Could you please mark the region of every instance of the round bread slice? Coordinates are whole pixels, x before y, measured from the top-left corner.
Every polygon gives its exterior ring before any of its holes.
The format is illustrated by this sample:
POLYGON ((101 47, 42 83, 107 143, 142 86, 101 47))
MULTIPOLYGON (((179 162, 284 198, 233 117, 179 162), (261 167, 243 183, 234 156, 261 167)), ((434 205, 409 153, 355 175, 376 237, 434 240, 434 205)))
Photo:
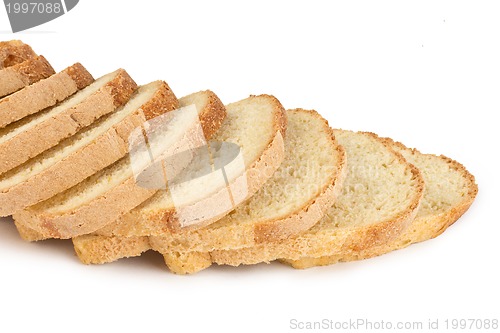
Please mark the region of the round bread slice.
POLYGON ((122 68, 98 79, 90 85, 53 107, 26 117, 16 122, 10 124, 0 130, 0 174, 10 170, 16 167, 57 144, 64 139, 73 135, 83 128, 91 124, 100 117, 110 113, 127 102, 138 86, 122 68))
MULTIPOLYGON (((158 189, 145 187, 136 181, 130 154, 127 155, 112 165, 98 172, 77 185, 45 201, 14 214, 14 219, 20 224, 41 233, 44 238, 69 238, 93 232, 116 220, 119 216, 129 211, 155 194, 158 189)), ((148 168, 149 157, 148 153, 149 149, 162 151, 183 151, 199 144, 204 144, 205 137, 201 131, 202 126, 206 128, 203 132, 212 133, 216 130, 208 127, 219 126, 221 121, 215 119, 224 119, 225 111, 224 106, 218 101, 218 108, 211 103, 206 104, 194 114, 186 111, 174 112, 169 112, 162 116, 168 116, 167 129, 148 141, 148 150, 142 156, 148 158, 141 161, 144 170, 148 168)), ((187 164, 190 160, 180 161, 175 160, 175 168, 180 169, 184 167, 183 162, 187 164)), ((143 130, 149 124, 142 124, 138 128, 143 130)), ((177 170, 168 176, 174 177, 177 170)), ((209 97, 201 100, 212 101, 209 97)))
POLYGON ((49 198, 79 183, 90 176, 120 159, 128 153, 128 144, 127 140, 132 131, 146 121, 160 115, 178 108, 178 103, 177 99, 167 84, 162 81, 156 81, 147 85, 140 87, 127 103, 109 115, 103 117, 76 134, 18 167, 0 176, 0 216, 10 215, 20 210, 49 198))
POLYGON ((6 96, 19 90, 42 79, 44 79, 54 74, 54 70, 47 60, 43 56, 39 56, 0 70, 0 97, 6 96))
POLYGON ((19 40, 13 40, 9 41, 0 42, 0 70, 4 68, 12 66, 23 62, 29 59, 35 58, 37 56, 30 46, 26 44, 19 40))
POLYGON ((36 113, 54 105, 62 101, 76 92, 91 84, 94 80, 90 73, 80 64, 77 63, 60 72, 26 87, 6 97, 0 99, 0 129, 11 123, 29 115, 36 113))
POLYGON ((285 142, 286 158, 278 170, 259 192, 221 221, 208 228, 186 234, 150 238, 151 247, 164 255, 166 263, 173 272, 182 274, 195 272, 205 267, 200 259, 210 259, 208 252, 220 250, 232 250, 266 244, 289 238, 308 230, 320 220, 341 191, 345 172, 346 159, 343 148, 338 144, 328 123, 315 111, 296 109, 287 112, 289 126, 285 142))
MULTIPOLYGON (((277 99, 270 95, 250 96, 250 97, 241 101, 227 105, 227 116, 213 140, 220 142, 238 144, 244 159, 244 168, 232 178, 228 176, 229 188, 236 188, 241 179, 245 180, 246 191, 238 200, 243 201, 257 191, 273 174, 282 162, 284 155, 284 144, 283 139, 286 129, 286 116, 283 108, 277 99)), ((96 232, 100 235, 87 235, 79 237, 73 239, 76 251, 82 261, 86 263, 102 263, 128 256, 137 256, 145 249, 135 247, 135 244, 143 244, 147 243, 147 238, 136 235, 173 234, 183 235, 186 229, 178 230, 178 208, 174 204, 169 192, 159 192, 154 197, 122 217, 110 225, 96 232), (121 251, 113 250, 114 256, 109 255, 110 244, 120 244, 121 251)), ((218 202, 217 195, 221 190, 214 190, 215 186, 195 186, 196 191, 192 191, 193 187, 189 184, 189 191, 193 195, 187 208, 192 209, 198 213, 200 206, 211 208, 218 202)), ((203 222, 205 225, 220 218, 231 211, 232 209, 223 209, 205 218, 203 222)), ((189 175, 191 171, 188 167, 183 174, 189 175)))
POLYGON ((336 130, 335 135, 346 151, 348 172, 342 193, 320 222, 306 232, 283 241, 264 244, 239 250, 211 251, 208 261, 226 265, 254 264, 282 258, 295 260, 304 257, 318 257, 346 251, 358 251, 388 242, 402 233, 416 215, 424 190, 424 181, 419 171, 399 154, 392 150, 388 144, 373 134, 336 130))
POLYGON ((297 260, 281 260, 285 263, 289 264, 295 268, 301 269, 316 266, 330 265, 339 262, 358 260, 369 258, 407 247, 412 244, 434 238, 440 235, 466 212, 476 197, 478 189, 473 175, 468 172, 463 165, 447 157, 421 153, 415 149, 409 149, 402 144, 389 139, 385 139, 390 146, 404 156, 406 160, 416 166, 421 172, 425 182, 424 196, 416 217, 404 232, 394 240, 387 243, 365 249, 315 258, 301 258, 297 260))

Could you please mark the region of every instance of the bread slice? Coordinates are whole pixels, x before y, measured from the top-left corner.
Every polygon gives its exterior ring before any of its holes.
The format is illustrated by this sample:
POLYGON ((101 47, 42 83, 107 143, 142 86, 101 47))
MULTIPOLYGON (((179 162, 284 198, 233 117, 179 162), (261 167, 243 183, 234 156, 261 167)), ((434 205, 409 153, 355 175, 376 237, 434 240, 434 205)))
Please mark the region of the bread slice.
MULTIPOLYGON (((278 100, 272 96, 265 95, 251 97, 227 106, 227 116, 222 125, 221 129, 215 134, 214 140, 238 144, 244 156, 245 170, 235 178, 231 184, 238 183, 237 179, 245 178, 247 189, 245 197, 250 196, 269 179, 282 162, 284 155, 284 146, 283 137, 286 131, 286 116, 283 108, 278 100)), ((177 220, 177 211, 168 192, 158 194, 129 213, 123 216, 110 226, 97 231, 96 234, 77 237, 73 239, 75 250, 82 262, 87 263, 103 263, 113 261, 124 257, 140 255, 146 249, 145 244, 149 244, 148 236, 133 236, 151 234, 179 232, 176 227, 173 231, 172 226, 177 220), (118 248, 110 249, 115 244, 118 248)), ((217 197, 217 193, 210 188, 194 186, 200 191, 193 192, 193 200, 204 205, 212 199, 217 197)), ((223 210, 216 214, 212 214, 203 222, 210 223, 221 216, 228 214, 230 210, 223 210)), ((198 206, 187 206, 198 212, 198 206)), ((181 231, 179 235, 185 234, 181 231)), ((183 173, 188 174, 189 170, 183 173)))
POLYGON ((90 176, 120 159, 128 152, 128 138, 132 131, 146 121, 160 115, 178 108, 178 103, 177 99, 167 84, 162 81, 156 81, 147 85, 140 87, 127 103, 115 112, 98 120, 78 133, 16 168, 0 176, 0 216, 10 215, 20 210, 49 198, 79 183, 90 176))
POLYGON ((13 40, 9 41, 0 42, 0 70, 23 62, 29 59, 35 58, 37 56, 30 46, 26 44, 19 40, 13 40))
MULTIPOLYGON (((390 241, 400 235, 411 222, 416 214, 424 191, 424 183, 420 172, 400 155, 391 149, 389 145, 372 133, 358 133, 336 130, 335 135, 346 150, 348 173, 344 183, 343 191, 335 203, 328 211, 323 219, 308 231, 280 242, 275 242, 234 250, 218 250, 207 253, 190 253, 191 261, 197 261, 198 266, 193 269, 198 270, 209 266, 211 262, 236 266, 243 264, 255 264, 261 262, 267 262, 280 258, 295 260, 304 257, 319 257, 330 254, 347 251, 357 251, 390 241)), ((192 264, 186 262, 186 267, 192 264)))
POLYGON ((19 90, 42 79, 44 79, 54 74, 54 70, 47 60, 43 56, 39 56, 33 59, 29 59, 23 62, 0 70, 0 97, 6 96, 19 90))
POLYGON ((70 96, 79 90, 84 88, 93 82, 94 80, 90 73, 80 64, 77 63, 60 72, 26 87, 11 95, 0 99, 0 128, 4 127, 9 124, 22 118, 35 113, 52 106, 70 96))
MULTIPOLYGON (((14 219, 19 223, 40 233, 43 237, 62 238, 69 238, 93 232, 116 220, 120 215, 131 210, 157 192, 157 188, 147 188, 136 182, 132 157, 128 154, 117 162, 93 175, 81 183, 45 201, 21 211, 14 215, 14 219)), ((220 102, 217 108, 212 104, 192 114, 187 111, 175 112, 170 112, 162 116, 169 116, 167 130, 150 139, 148 145, 149 151, 143 151, 139 172, 147 169, 150 165, 148 161, 150 151, 158 150, 162 152, 169 151, 183 151, 204 143, 205 139, 201 127, 206 127, 205 132, 212 133, 216 130, 208 127, 217 126, 218 122, 214 120, 225 116, 224 106, 220 102)), ((181 168, 186 166, 179 163, 173 167, 181 168)), ((177 170, 173 170, 169 177, 174 177, 177 170)), ((140 134, 147 124, 138 129, 140 134)))
MULTIPOLYGON (((275 239, 285 238, 292 234, 305 230, 315 223, 332 203, 341 186, 345 162, 344 152, 336 142, 326 121, 315 112, 302 110, 288 110, 288 128, 285 142, 286 152, 284 161, 278 169, 259 191, 245 203, 239 206, 225 218, 203 229, 167 234, 161 237, 150 237, 151 245, 164 253, 170 268, 174 271, 181 273, 179 266, 183 266, 184 254, 194 253, 188 251, 192 249, 209 251, 215 248, 235 248, 253 245, 275 239)), ((125 256, 133 256, 141 253, 135 244, 145 244, 145 237, 129 237, 127 242, 120 240, 120 256, 109 258, 109 244, 115 241, 110 238, 84 236, 74 242, 79 258, 85 263, 102 263, 125 256)))
POLYGON ((415 149, 410 149, 399 143, 386 139, 387 143, 404 156, 408 161, 416 166, 421 172, 426 185, 422 202, 416 217, 408 228, 398 237, 393 241, 376 246, 354 251, 315 258, 302 258, 295 260, 281 260, 297 269, 334 264, 340 261, 349 261, 365 259, 380 255, 396 250, 404 248, 414 243, 421 242, 438 236, 443 232, 467 211, 477 195, 478 189, 473 175, 468 172, 463 165, 447 157, 421 153, 415 149))
POLYGON ((102 116, 111 113, 118 107, 126 103, 138 86, 122 68, 121 69, 102 77, 64 101, 53 107, 24 118, 5 127, 0 130, 0 174, 18 166, 57 144, 64 139, 73 135, 81 129, 89 125, 102 116))
MULTIPOLYGON (((286 130, 286 116, 283 108, 278 100, 272 96, 265 95, 251 97, 226 106, 227 116, 220 129, 214 137, 214 141, 234 143, 240 147, 244 160, 244 168, 238 173, 234 173, 232 178, 228 175, 228 182, 236 185, 242 177, 245 181, 246 193, 239 201, 243 201, 257 191, 269 178, 279 166, 283 160, 284 152, 283 138, 286 130)), ((170 192, 160 191, 155 196, 127 214, 124 215, 112 224, 95 232, 100 235, 125 237, 170 234, 180 231, 179 210, 200 210, 204 212, 202 208, 222 204, 218 194, 226 192, 226 183, 222 187, 213 184, 188 184, 190 198, 186 206, 182 207, 175 204, 170 192), (192 190, 193 186, 197 188, 197 192, 192 190)), ((207 215, 203 222, 197 220, 196 228, 213 223, 231 211, 232 207, 214 214, 207 215)), ((188 168, 178 178, 187 178, 196 171, 197 166, 193 164, 193 168, 188 168)))

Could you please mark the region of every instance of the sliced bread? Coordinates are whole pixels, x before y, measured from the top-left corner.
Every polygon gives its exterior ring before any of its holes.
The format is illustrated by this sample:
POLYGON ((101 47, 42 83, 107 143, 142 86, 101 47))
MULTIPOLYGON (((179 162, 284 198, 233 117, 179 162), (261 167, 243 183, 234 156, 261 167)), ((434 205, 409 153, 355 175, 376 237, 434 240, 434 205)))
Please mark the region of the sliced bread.
MULTIPOLYGON (((284 146, 283 137, 286 131, 286 116, 283 108, 277 99, 270 95, 250 96, 244 100, 227 105, 227 117, 213 139, 220 142, 234 143, 241 147, 241 151, 244 158, 245 170, 234 179, 245 178, 247 190, 244 197, 249 197, 269 179, 282 162, 284 155, 284 146)), ((145 250, 144 244, 148 244, 148 237, 139 235, 146 235, 177 232, 180 236, 185 233, 172 229, 172 224, 177 223, 177 207, 173 203, 169 192, 159 192, 152 198, 116 221, 109 226, 97 231, 96 234, 77 237, 73 239, 76 251, 83 263, 103 263, 130 256, 137 256, 145 250), (119 244, 119 248, 110 250, 112 244, 119 244)), ((195 202, 207 203, 211 198, 217 197, 215 192, 210 188, 197 187, 198 191, 191 191, 195 202)), ((214 220, 230 212, 222 209, 219 214, 212 214, 205 222, 214 220)), ((27 239, 31 236, 27 233, 23 233, 27 239)), ((198 211, 198 207, 193 204, 194 210, 198 211)))
MULTIPOLYGON (((266 95, 253 96, 238 102, 227 105, 227 117, 213 139, 219 142, 233 143, 239 146, 244 159, 244 167, 241 173, 236 173, 234 179, 228 179, 228 182, 237 183, 239 179, 244 178, 246 187, 246 195, 240 201, 249 197, 261 187, 280 165, 283 159, 284 151, 283 137, 286 130, 286 116, 283 108, 278 100, 272 96, 266 95)), ((220 188, 215 185, 197 185, 188 184, 191 198, 186 206, 182 207, 174 203, 170 191, 160 191, 155 196, 127 214, 124 215, 112 224, 96 232, 100 235, 113 236, 143 236, 169 234, 178 232, 181 227, 179 220, 179 209, 186 209, 197 210, 211 205, 221 203, 216 201, 220 188), (197 191, 192 191, 192 186, 196 187, 197 191)), ((218 220, 234 208, 229 208, 202 221, 204 226, 218 220)), ((192 168, 188 168, 179 177, 185 179, 193 172, 192 168)), ((198 223, 196 227, 201 227, 202 223, 198 223)))
MULTIPOLYGON (((20 224, 41 233, 43 237, 64 238, 69 238, 93 232, 116 220, 120 215, 129 211, 146 200, 157 192, 157 188, 146 188, 136 181, 131 155, 127 154, 124 158, 88 178, 79 184, 41 203, 27 208, 14 215, 14 219, 20 224)), ((214 119, 224 118, 225 112, 224 106, 219 102, 217 107, 212 103, 207 104, 197 112, 192 113, 181 110, 163 115, 168 117, 167 131, 160 131, 157 136, 151 137, 148 143, 148 151, 144 151, 144 157, 149 157, 149 151, 184 151, 205 143, 205 139, 201 128, 205 128, 204 132, 211 133, 215 132, 216 128, 208 128, 220 125, 220 121, 214 119)), ((146 170, 150 165, 147 158, 143 158, 139 171, 146 170)), ((142 132, 147 124, 141 124, 138 130, 142 132)), ((177 169, 172 171, 169 177, 175 177, 177 169)), ((186 166, 176 162, 179 169, 186 166)))
POLYGON ((419 171, 399 154, 392 150, 388 144, 372 133, 358 133, 336 130, 335 135, 346 151, 348 172, 341 195, 320 221, 308 231, 280 242, 273 242, 236 250, 218 250, 207 253, 191 254, 191 257, 199 261, 205 257, 205 264, 198 268, 204 268, 212 262, 236 266, 243 264, 254 264, 283 258, 295 260, 304 257, 317 257, 345 251, 359 251, 379 244, 383 244, 399 236, 415 217, 424 192, 424 181, 419 171))
POLYGON ((24 118, 5 127, 0 130, 0 174, 18 166, 57 144, 64 139, 73 135, 83 128, 91 124, 97 119, 104 115, 109 114, 128 101, 130 97, 138 86, 122 68, 121 69, 102 77, 62 102, 51 108, 24 118))
MULTIPOLYGON (((288 110, 288 127, 285 142, 285 158, 280 167, 256 194, 226 217, 210 226, 202 229, 168 234, 158 237, 150 237, 150 242, 153 248, 162 252, 171 270, 180 273, 192 272, 184 263, 184 254, 189 254, 192 249, 209 251, 215 248, 236 248, 258 244, 272 240, 284 238, 310 228, 333 202, 340 189, 344 173, 345 158, 343 150, 336 142, 326 121, 315 112, 302 110, 288 110)), ((146 243, 144 237, 129 237, 127 241, 107 239, 100 236, 93 239, 89 236, 84 236, 75 247, 79 258, 86 263, 106 263, 110 258, 107 244, 114 242, 119 243, 121 248, 121 257, 139 255, 139 249, 133 245, 146 243)))
POLYGON ((140 87, 127 103, 112 114, 103 117, 71 137, 16 168, 0 176, 0 216, 10 215, 20 210, 49 198, 79 183, 90 176, 120 159, 128 152, 128 138, 132 131, 146 121, 160 115, 178 108, 178 103, 177 99, 167 84, 162 81, 156 81, 147 85, 140 87))
POLYGON ((444 156, 439 156, 428 154, 423 154, 414 149, 410 149, 399 143, 386 139, 387 143, 404 156, 408 161, 416 166, 421 172, 425 182, 424 196, 416 217, 408 228, 398 237, 390 242, 358 251, 351 250, 345 253, 332 253, 332 255, 315 258, 307 257, 294 260, 282 260, 282 262, 289 264, 295 268, 301 269, 316 266, 330 265, 342 261, 360 260, 384 254, 396 250, 404 248, 414 243, 420 242, 437 237, 466 212, 476 197, 478 189, 473 176, 459 163, 444 156))
POLYGON ((60 72, 26 87, 11 95, 0 99, 0 129, 5 126, 24 117, 35 113, 52 106, 60 102, 73 94, 77 91, 84 88, 93 82, 94 80, 90 73, 80 64, 77 63, 60 72))
POLYGON ((9 67, 33 58, 37 56, 30 46, 26 44, 19 40, 13 40, 9 41, 0 42, 0 70, 4 68, 9 67))
POLYGON ((39 56, 0 70, 0 97, 6 96, 19 90, 42 79, 44 79, 54 74, 54 70, 47 60, 43 56, 39 56))

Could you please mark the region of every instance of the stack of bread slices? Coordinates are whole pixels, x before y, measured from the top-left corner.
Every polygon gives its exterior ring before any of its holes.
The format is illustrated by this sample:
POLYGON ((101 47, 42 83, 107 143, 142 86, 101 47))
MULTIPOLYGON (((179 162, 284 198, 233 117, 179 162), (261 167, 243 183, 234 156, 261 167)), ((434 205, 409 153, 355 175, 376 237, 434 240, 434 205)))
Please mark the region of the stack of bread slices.
POLYGON ((125 70, 118 69, 95 80, 79 62, 56 73, 45 58, 20 41, 0 42, 0 216, 12 216, 22 238, 28 241, 38 241, 50 238, 72 239, 76 254, 84 264, 101 264, 153 250, 162 254, 170 271, 181 274, 194 273, 214 264, 235 266, 278 260, 298 269, 372 257, 438 236, 470 207, 478 190, 473 176, 459 163, 443 156, 428 155, 372 133, 332 129, 317 111, 300 109, 285 110, 278 100, 270 95, 258 95, 224 105, 212 91, 200 91, 178 99, 165 81, 157 81, 138 86, 125 70))

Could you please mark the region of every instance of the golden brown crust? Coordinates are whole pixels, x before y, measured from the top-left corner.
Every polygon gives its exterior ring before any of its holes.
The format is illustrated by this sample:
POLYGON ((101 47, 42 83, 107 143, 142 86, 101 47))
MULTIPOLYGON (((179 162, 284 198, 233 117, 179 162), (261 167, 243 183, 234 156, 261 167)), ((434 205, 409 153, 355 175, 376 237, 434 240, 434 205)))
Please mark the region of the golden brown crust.
POLYGON ((125 211, 131 210, 136 206, 153 195, 157 191, 150 189, 146 189, 138 186, 132 176, 124 182, 106 192, 106 193, 83 205, 69 211, 60 213, 51 213, 38 208, 37 206, 33 206, 20 211, 14 215, 14 219, 25 226, 38 232, 46 237, 66 239, 82 235, 91 233, 117 218, 121 214, 125 211))
POLYGON ((374 139, 379 140, 390 153, 394 155, 401 164, 406 166, 408 172, 412 173, 412 179, 416 182, 414 196, 406 207, 397 214, 387 220, 365 226, 341 229, 325 232, 325 238, 317 235, 317 239, 303 239, 299 237, 281 242, 274 245, 270 243, 262 244, 252 248, 245 248, 237 250, 219 250, 210 252, 212 261, 218 264, 223 264, 237 266, 241 264, 252 264, 274 260, 281 258, 295 260, 305 256, 315 257, 324 256, 327 252, 339 253, 350 252, 358 249, 369 248, 377 244, 382 244, 395 238, 405 229, 415 216, 423 195, 424 184, 420 172, 412 165, 406 162, 402 155, 393 150, 382 140, 372 133, 361 133, 374 139))
POLYGON ((0 97, 6 96, 40 80, 48 77, 55 73, 53 69, 46 59, 42 56, 35 57, 37 58, 30 59, 18 64, 0 70, 0 97))
MULTIPOLYGON (((119 185, 109 189, 103 194, 70 211, 60 212, 52 214, 34 206, 15 214, 15 219, 24 225, 47 236, 55 238, 69 238, 91 233, 101 228, 114 221, 121 215, 129 211, 152 196, 158 190, 152 189, 146 189, 137 184, 133 175, 119 185)), ((186 144, 198 139, 195 135, 189 133, 196 128, 188 128, 184 134, 180 144, 186 144)))
POLYGON ((98 171, 114 163, 128 152, 128 137, 133 130, 152 117, 177 109, 178 105, 177 99, 165 82, 161 82, 153 96, 135 111, 109 129, 86 146, 81 148, 45 170, 23 182, 12 187, 0 193, 0 214, 8 215, 47 199, 77 184, 98 171))
MULTIPOLYGON (((474 200, 478 192, 478 188, 473 175, 469 173, 463 165, 443 155, 438 157, 443 160, 453 169, 460 173, 467 183, 467 188, 468 192, 461 202, 451 208, 447 211, 436 215, 417 216, 411 223, 411 224, 402 234, 386 243, 376 243, 371 247, 367 247, 359 249, 355 248, 345 252, 316 258, 306 257, 295 260, 289 260, 283 259, 282 262, 298 269, 302 269, 317 266, 331 265, 340 262, 359 260, 366 259, 382 255, 389 252, 407 247, 412 244, 428 240, 436 237, 443 233, 446 229, 459 219, 468 209, 474 200)), ((386 143, 399 149, 408 151, 413 155, 422 154, 416 149, 408 148, 401 143, 388 138, 383 138, 386 143)))
MULTIPOLYGON (((204 227, 218 220, 230 212, 226 212, 202 223, 189 227, 181 227, 177 217, 175 209, 166 209, 161 211, 148 213, 144 213, 137 209, 121 216, 116 222, 102 230, 97 231, 97 234, 111 236, 136 236, 170 234, 180 234, 204 227)), ((248 197, 254 194, 274 172, 279 166, 284 157, 284 145, 282 133, 286 131, 286 118, 285 111, 281 104, 274 96, 266 95, 259 95, 270 99, 274 109, 274 121, 273 126, 276 131, 276 135, 271 139, 263 153, 247 170, 243 176, 247 178, 248 192, 248 197)), ((206 109, 200 112, 200 118, 203 125, 204 123, 204 132, 208 133, 206 125, 211 125, 207 128, 215 129, 221 127, 222 121, 213 121, 204 119, 219 119, 225 117, 225 108, 218 98, 212 93, 215 97, 206 109), (212 118, 211 116, 212 112, 220 115, 212 118)), ((216 130, 210 130, 212 133, 216 130)))
POLYGON ((118 237, 83 236, 73 239, 76 254, 83 264, 101 264, 111 262, 124 257, 133 257, 138 256, 150 249, 147 237, 137 237, 124 240, 118 237), (99 255, 95 255, 97 252, 99 255))
POLYGON ((71 77, 71 79, 75 82, 77 89, 78 90, 82 89, 91 84, 94 80, 94 79, 90 73, 79 63, 75 63, 75 64, 65 69, 64 72, 71 77))
POLYGON ((114 105, 117 107, 124 105, 130 98, 137 88, 137 84, 134 81, 124 69, 120 69, 117 75, 112 84, 106 86, 111 90, 111 94, 113 97, 114 105))
POLYGON ((0 144, 0 174, 20 165, 31 158, 56 145, 63 139, 73 135, 81 129, 89 125, 102 116, 111 113, 116 109, 117 99, 122 103, 125 99, 125 97, 130 98, 133 92, 132 88, 137 86, 124 70, 119 70, 113 79, 102 87, 96 92, 75 106, 67 109, 52 117, 22 132, 8 140, 0 144), (122 86, 124 91, 119 91, 122 86))
POLYGON ((200 112, 200 120, 201 124, 206 140, 210 140, 213 136, 221 127, 222 123, 226 116, 226 109, 224 105, 217 95, 213 91, 207 90, 204 92, 207 93, 209 102, 205 109, 200 112))
POLYGON ((0 42, 0 69, 7 68, 33 58, 37 56, 36 54, 29 45, 25 44, 19 40, 12 40, 10 41, 0 42))
POLYGON ((179 103, 177 98, 169 86, 165 81, 162 81, 160 86, 152 98, 141 107, 144 117, 146 121, 154 118, 171 111, 175 110, 179 107, 179 103))
POLYGON ((342 185, 346 175, 346 155, 343 147, 338 144, 333 132, 326 119, 322 118, 315 110, 294 109, 287 112, 304 112, 310 114, 314 117, 321 119, 326 130, 335 149, 335 153, 338 157, 338 163, 335 167, 335 172, 331 175, 329 183, 325 184, 317 197, 311 199, 301 207, 294 212, 283 217, 255 224, 254 229, 254 238, 256 244, 277 241, 299 233, 309 229, 316 223, 333 204, 338 195, 341 193, 342 185))
POLYGON ((35 57, 37 58, 27 60, 23 62, 10 67, 10 69, 15 69, 21 74, 26 85, 29 85, 43 79, 44 79, 56 73, 48 61, 42 56, 35 57))
POLYGON ((0 99, 0 128, 25 117, 43 110, 54 105, 70 96, 80 89, 81 89, 93 82, 93 78, 81 64, 75 64, 61 72, 39 81, 16 92, 4 98, 0 99), (69 75, 70 71, 73 75, 69 75))

